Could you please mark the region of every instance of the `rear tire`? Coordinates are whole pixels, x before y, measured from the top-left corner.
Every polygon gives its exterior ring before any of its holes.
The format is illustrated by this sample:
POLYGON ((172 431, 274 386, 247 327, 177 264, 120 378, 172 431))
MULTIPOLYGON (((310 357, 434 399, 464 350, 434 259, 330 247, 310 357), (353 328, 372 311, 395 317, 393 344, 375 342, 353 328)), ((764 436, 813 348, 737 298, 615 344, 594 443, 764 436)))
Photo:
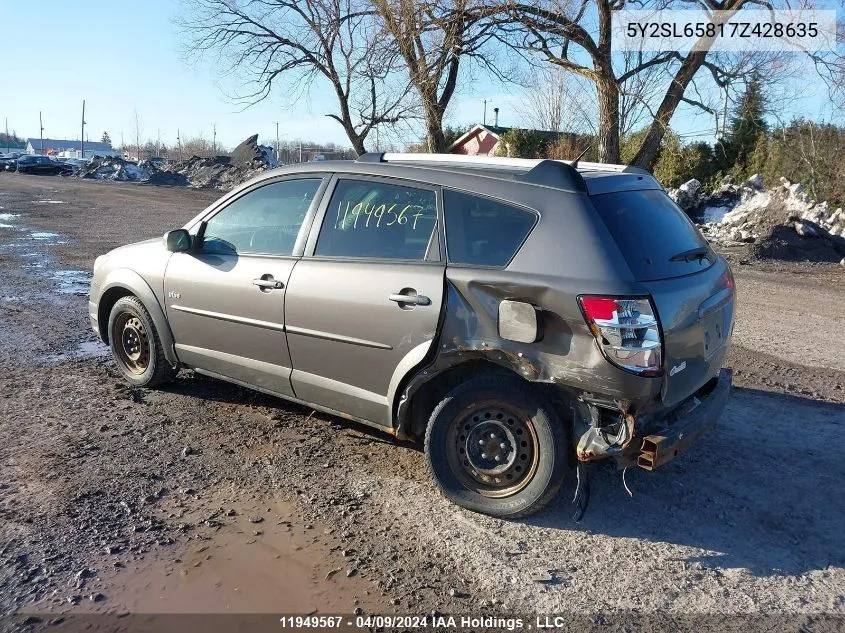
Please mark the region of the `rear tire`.
POLYGON ((430 417, 425 437, 425 449, 428 471, 445 497, 464 508, 499 518, 520 518, 540 511, 556 497, 570 471, 567 436, 563 424, 554 411, 530 386, 514 378, 490 375, 475 378, 454 388, 435 408, 430 417))
POLYGON ((151 317, 141 301, 135 296, 127 296, 119 299, 114 305, 110 313, 108 325, 109 345, 112 355, 123 378, 132 386, 152 388, 173 380, 178 372, 177 368, 172 367, 166 359, 159 336, 151 317))

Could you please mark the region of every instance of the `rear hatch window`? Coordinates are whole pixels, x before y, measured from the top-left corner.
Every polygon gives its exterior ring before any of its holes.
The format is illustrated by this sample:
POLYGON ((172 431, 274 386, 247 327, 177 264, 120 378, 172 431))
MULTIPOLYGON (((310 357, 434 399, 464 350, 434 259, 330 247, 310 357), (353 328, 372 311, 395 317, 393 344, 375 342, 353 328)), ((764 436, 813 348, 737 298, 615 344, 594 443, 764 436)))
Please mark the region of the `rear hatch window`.
POLYGON ((591 196, 593 203, 613 237, 637 280, 642 281, 671 278, 698 272, 707 268, 715 261, 715 255, 689 218, 662 190, 651 189, 618 192, 591 196))

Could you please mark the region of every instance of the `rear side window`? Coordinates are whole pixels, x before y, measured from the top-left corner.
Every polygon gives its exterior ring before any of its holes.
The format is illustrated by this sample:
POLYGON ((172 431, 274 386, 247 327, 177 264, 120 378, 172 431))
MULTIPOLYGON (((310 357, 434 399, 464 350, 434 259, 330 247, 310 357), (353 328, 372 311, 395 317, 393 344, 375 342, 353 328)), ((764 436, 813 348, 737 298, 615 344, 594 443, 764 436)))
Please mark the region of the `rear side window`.
POLYGON ((637 280, 644 281, 680 276, 704 269, 714 260, 714 255, 707 243, 684 212, 662 190, 635 190, 591 196, 593 203, 609 230, 637 280))
POLYGON ((450 263, 492 266, 505 266, 513 257, 537 221, 536 214, 523 208, 511 205, 488 198, 449 190, 443 190, 447 250, 450 263))
POLYGON ((344 179, 339 181, 332 195, 315 248, 315 256, 347 257, 377 259, 424 260, 437 221, 437 207, 435 191, 376 181, 344 179))

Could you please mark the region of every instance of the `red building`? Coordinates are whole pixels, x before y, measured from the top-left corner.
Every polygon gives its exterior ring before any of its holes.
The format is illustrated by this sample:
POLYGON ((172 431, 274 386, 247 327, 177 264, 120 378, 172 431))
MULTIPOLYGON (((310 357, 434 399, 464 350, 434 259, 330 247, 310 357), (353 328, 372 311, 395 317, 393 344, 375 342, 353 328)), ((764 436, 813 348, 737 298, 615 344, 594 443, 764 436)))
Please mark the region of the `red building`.
MULTIPOLYGON (((447 150, 448 153, 470 155, 493 155, 502 135, 514 128, 491 125, 478 124, 456 140, 447 150)), ((551 143, 566 135, 574 137, 577 135, 558 132, 535 130, 535 132, 551 143)))

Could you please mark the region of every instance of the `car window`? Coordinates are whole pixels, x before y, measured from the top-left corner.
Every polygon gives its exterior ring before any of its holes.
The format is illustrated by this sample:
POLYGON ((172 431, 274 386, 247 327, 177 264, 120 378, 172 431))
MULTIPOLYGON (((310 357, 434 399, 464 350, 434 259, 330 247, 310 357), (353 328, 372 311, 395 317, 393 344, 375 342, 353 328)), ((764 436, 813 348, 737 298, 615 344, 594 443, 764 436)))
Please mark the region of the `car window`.
POLYGON ((236 199, 209 220, 205 229, 202 248, 203 252, 238 254, 248 253, 278 255, 291 255, 301 226, 321 182, 319 178, 282 181, 262 186, 236 199))
POLYGON ((535 224, 538 216, 529 210, 481 196, 473 195, 450 190, 444 190, 444 209, 448 260, 453 263, 496 266, 505 266, 512 258, 535 224))
POLYGON ((437 216, 436 196, 434 191, 381 182, 344 179, 338 182, 333 194, 316 244, 315 255, 383 259, 424 260, 436 222, 437 216))

